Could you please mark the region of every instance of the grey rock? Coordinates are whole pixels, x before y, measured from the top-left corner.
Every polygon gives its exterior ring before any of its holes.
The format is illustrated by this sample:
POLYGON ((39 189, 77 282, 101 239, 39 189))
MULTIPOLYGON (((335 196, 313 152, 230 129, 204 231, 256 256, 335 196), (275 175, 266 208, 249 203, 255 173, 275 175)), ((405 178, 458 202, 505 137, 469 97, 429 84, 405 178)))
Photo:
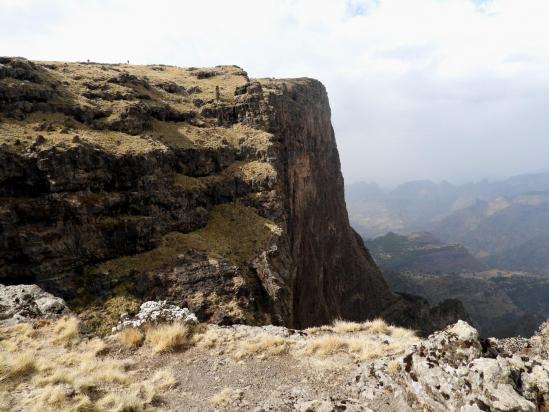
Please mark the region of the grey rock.
MULTIPOLYGON (((465 322, 460 321, 442 331, 437 332, 411 349, 408 353, 395 359, 384 359, 360 366, 362 371, 357 380, 357 388, 360 398, 374 404, 381 404, 383 399, 400 400, 413 410, 448 411, 542 411, 549 403, 549 362, 540 358, 522 357, 517 354, 511 357, 498 355, 494 357, 490 351, 486 351, 487 342, 481 340, 477 331, 465 322)), ((400 407, 392 407, 388 410, 404 410, 400 407)))
POLYGON ((199 322, 195 314, 190 312, 187 308, 181 308, 175 305, 168 304, 165 300, 163 301, 149 301, 145 302, 141 305, 140 309, 135 318, 131 319, 127 314, 123 314, 120 321, 117 326, 113 327, 112 331, 114 332, 119 331, 125 328, 138 328, 146 324, 155 324, 163 322, 169 322, 180 321, 193 324, 199 322))
POLYGON ((15 285, 7 286, 0 284, 0 320, 12 319, 16 321, 21 321, 36 318, 49 318, 71 314, 64 300, 44 291, 36 285, 15 285))

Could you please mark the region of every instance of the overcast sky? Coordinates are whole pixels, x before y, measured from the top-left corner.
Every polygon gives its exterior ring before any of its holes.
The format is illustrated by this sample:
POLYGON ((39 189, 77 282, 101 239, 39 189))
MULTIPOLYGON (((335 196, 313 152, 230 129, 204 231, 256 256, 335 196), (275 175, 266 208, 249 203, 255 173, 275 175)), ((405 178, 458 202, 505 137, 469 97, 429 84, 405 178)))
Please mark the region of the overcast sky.
POLYGON ((187 66, 238 64, 255 77, 315 77, 326 85, 332 105, 332 116, 346 181, 368 180, 390 185, 413 179, 427 178, 457 182, 485 177, 494 178, 549 169, 549 0, 541 0, 212 0, 147 1, 131 0, 0 0, 0 55, 17 55, 39 60, 90 60, 103 62, 160 63, 187 66))

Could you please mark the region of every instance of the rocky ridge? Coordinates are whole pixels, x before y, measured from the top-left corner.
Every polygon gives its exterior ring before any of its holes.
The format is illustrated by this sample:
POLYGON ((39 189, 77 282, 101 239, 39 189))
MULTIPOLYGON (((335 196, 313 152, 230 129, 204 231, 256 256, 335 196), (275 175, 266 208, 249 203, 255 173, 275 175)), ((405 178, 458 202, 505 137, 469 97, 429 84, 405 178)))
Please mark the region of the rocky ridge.
POLYGON ((113 335, 102 338, 91 336, 80 328, 76 318, 45 319, 40 315, 0 322, 0 367, 3 372, 0 383, 0 406, 8 410, 26 410, 30 404, 43 409, 55 404, 57 410, 73 410, 77 405, 120 410, 130 407, 147 410, 176 410, 185 405, 186 410, 307 411, 450 411, 545 412, 549 401, 549 321, 545 322, 532 338, 483 339, 468 323, 460 321, 423 339, 416 337, 413 331, 389 325, 380 319, 360 323, 337 321, 332 324, 300 330, 271 325, 263 326, 198 324, 187 309, 160 302, 145 302, 135 322, 123 318, 124 327, 113 335), (159 336, 164 336, 163 343, 173 345, 160 351, 157 346, 159 336), (73 359, 82 359, 81 368, 75 367, 73 359))

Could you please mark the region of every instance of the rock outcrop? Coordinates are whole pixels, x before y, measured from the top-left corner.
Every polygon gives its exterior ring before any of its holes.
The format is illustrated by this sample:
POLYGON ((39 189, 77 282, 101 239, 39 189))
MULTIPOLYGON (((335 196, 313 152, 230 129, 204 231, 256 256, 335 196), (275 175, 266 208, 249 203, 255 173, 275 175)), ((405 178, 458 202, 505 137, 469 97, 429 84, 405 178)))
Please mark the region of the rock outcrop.
POLYGON ((0 284, 0 321, 4 320, 15 321, 25 321, 37 318, 52 318, 70 314, 70 311, 63 299, 54 296, 44 291, 36 285, 17 285, 7 286, 0 284))
POLYGON ((237 66, 221 66, 209 69, 98 64, 32 62, 19 58, 0 58, 0 281, 11 284, 29 282, 63 296, 91 327, 108 332, 123 312, 136 312, 144 300, 166 300, 195 312, 200 320, 221 323, 269 323, 300 327, 326 323, 337 317, 360 321, 389 311, 397 322, 402 299, 390 291, 361 240, 349 225, 343 194, 343 184, 326 91, 320 82, 306 78, 289 80, 251 79, 237 66))
POLYGON ((396 359, 386 359, 363 365, 361 374, 357 375, 357 387, 360 398, 368 401, 374 410, 409 411, 417 410, 444 411, 546 411, 549 404, 549 362, 546 356, 532 356, 533 353, 518 349, 511 351, 502 351, 496 340, 482 340, 477 331, 465 322, 460 321, 445 330, 434 334, 414 347, 403 356, 396 359))
POLYGON ((181 308, 175 305, 168 304, 166 301, 148 301, 141 304, 139 311, 133 319, 127 314, 122 314, 120 321, 112 330, 113 332, 120 331, 126 328, 138 328, 143 327, 146 325, 151 325, 163 323, 179 322, 189 324, 194 324, 198 322, 198 320, 195 315, 188 310, 188 308, 181 308))

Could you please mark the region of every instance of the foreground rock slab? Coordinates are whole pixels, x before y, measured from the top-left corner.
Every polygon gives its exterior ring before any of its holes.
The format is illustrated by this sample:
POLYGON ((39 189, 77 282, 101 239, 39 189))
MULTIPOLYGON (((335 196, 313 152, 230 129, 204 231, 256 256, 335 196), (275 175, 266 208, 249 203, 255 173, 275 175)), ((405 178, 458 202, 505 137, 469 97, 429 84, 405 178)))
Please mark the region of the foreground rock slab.
MULTIPOLYGON (((368 403, 376 406, 373 410, 391 410, 412 411, 417 410, 442 411, 546 411, 549 404, 549 363, 547 358, 525 356, 519 352, 510 354, 502 352, 489 340, 482 340, 477 331, 465 322, 460 321, 450 327, 434 334, 414 347, 403 356, 393 359, 384 359, 362 365, 356 378, 359 397, 368 403)), ((536 336, 533 341, 539 340, 536 336)))

